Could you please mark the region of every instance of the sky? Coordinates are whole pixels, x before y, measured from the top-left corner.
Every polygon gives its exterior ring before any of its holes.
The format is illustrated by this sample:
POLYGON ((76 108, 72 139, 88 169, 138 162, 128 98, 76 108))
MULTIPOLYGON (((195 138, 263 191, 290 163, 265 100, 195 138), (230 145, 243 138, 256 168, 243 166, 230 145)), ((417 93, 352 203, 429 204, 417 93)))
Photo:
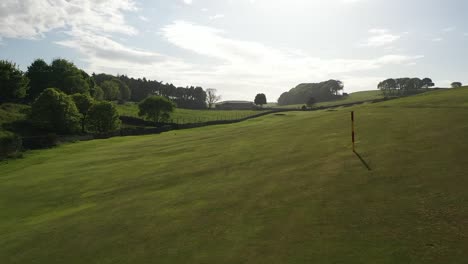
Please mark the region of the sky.
POLYGON ((0 58, 16 62, 25 71, 34 59, 41 58, 49 62, 56 58, 67 58, 89 73, 125 74, 131 77, 152 79, 182 86, 199 86, 217 89, 224 100, 252 100, 257 93, 266 93, 269 102, 275 102, 280 94, 300 84, 336 79, 343 81, 347 92, 376 89, 378 83, 387 78, 410 77, 431 77, 438 87, 448 87, 453 80, 468 83, 467 63, 468 59, 468 25, 465 14, 468 10, 468 1, 461 0, 209 0, 2 0, 0 4, 0 58))

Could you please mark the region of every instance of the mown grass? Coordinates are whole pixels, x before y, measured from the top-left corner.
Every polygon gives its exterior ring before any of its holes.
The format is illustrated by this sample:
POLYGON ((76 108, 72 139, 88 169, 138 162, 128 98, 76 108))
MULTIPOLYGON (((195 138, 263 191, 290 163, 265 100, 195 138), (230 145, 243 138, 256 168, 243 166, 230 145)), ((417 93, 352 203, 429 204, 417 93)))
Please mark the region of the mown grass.
POLYGON ((271 115, 237 124, 168 132, 160 135, 107 139, 64 145, 55 149, 29 152, 24 159, 11 161, 0 165, 0 259, 4 263, 327 263, 463 263, 468 257, 468 184, 466 154, 468 147, 468 88, 430 93, 386 102, 339 109, 335 111, 291 112, 280 115, 271 115), (372 170, 367 169, 351 150, 349 110, 356 111, 357 151, 372 170))
MULTIPOLYGON (((197 110, 185 109, 177 108, 171 116, 171 121, 175 123, 181 124, 190 123, 198 123, 210 121, 223 120, 231 120, 240 119, 261 113, 261 110, 234 110, 230 111, 224 110, 197 110)), ((138 105, 134 103, 127 103, 122 105, 117 105, 118 110, 120 115, 135 117, 139 117, 138 114, 138 105)))
MULTIPOLYGON (((349 94, 349 96, 341 98, 342 99, 325 102, 321 102, 314 105, 314 107, 331 106, 351 103, 365 101, 369 101, 377 99, 380 99, 384 97, 380 90, 373 90, 371 91, 365 91, 357 92, 349 94)), ((295 108, 299 109, 305 104, 293 105, 288 105, 280 106, 276 104, 270 104, 267 106, 274 108, 290 108, 294 109, 295 108)))

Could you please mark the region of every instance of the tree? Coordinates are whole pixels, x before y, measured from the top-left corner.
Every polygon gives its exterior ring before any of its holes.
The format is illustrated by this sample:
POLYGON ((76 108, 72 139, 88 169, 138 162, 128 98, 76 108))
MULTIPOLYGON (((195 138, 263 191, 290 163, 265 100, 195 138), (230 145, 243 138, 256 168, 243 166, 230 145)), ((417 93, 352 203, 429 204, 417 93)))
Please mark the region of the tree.
POLYGON ((93 98, 86 94, 75 94, 71 96, 80 114, 82 115, 81 120, 81 125, 82 133, 86 132, 85 131, 85 126, 87 118, 88 113, 93 103, 93 98))
POLYGON ((254 102, 256 105, 260 105, 262 108, 264 104, 268 104, 267 103, 266 95, 262 93, 263 94, 257 94, 255 98, 254 102))
POLYGON ((315 98, 314 97, 310 97, 307 101, 306 103, 308 107, 312 107, 316 102, 315 98))
POLYGON ((29 89, 27 98, 31 101, 33 101, 46 89, 51 86, 52 81, 51 78, 51 68, 44 60, 40 59, 36 59, 28 68, 26 74, 30 81, 29 85, 29 89))
POLYGON ((426 88, 427 91, 430 87, 434 87, 435 85, 432 80, 433 79, 428 78, 424 78, 422 81, 422 87, 426 88))
POLYGON ((131 96, 131 92, 128 86, 122 81, 116 78, 116 79, 111 80, 114 82, 118 85, 119 89, 120 98, 119 99, 124 102, 130 100, 131 96))
POLYGON ((87 124, 90 131, 98 133, 108 133, 117 130, 120 126, 121 123, 117 109, 113 103, 104 101, 102 102, 98 102, 92 105, 88 112, 87 124))
POLYGON ((451 85, 452 88, 457 88, 462 87, 462 83, 460 82, 453 82, 451 85))
POLYGON ((139 116, 143 116, 152 121, 156 123, 161 122, 167 121, 170 117, 170 115, 174 110, 176 106, 173 102, 166 98, 161 96, 149 96, 139 104, 139 116))
POLYGON ((92 94, 94 99, 99 101, 104 100, 104 92, 100 86, 96 85, 95 85, 93 89, 93 94, 92 94))
POLYGON ((73 133, 79 130, 80 119, 80 115, 76 106, 71 97, 60 91, 54 88, 48 88, 42 92, 32 105, 31 114, 30 118, 33 124, 37 127, 51 132, 55 132, 61 134, 66 134, 73 133))
POLYGON ((217 90, 211 88, 206 90, 207 99, 207 102, 209 109, 212 109, 213 105, 220 101, 222 97, 217 95, 217 90))
POLYGON ((89 83, 82 71, 76 67, 73 63, 68 61, 64 59, 56 59, 50 64, 51 72, 51 81, 50 85, 59 89, 67 94, 84 93, 89 93, 90 90, 89 83))
POLYGON ((104 81, 100 86, 103 91, 104 95, 104 97, 103 95, 104 100, 112 101, 121 99, 120 94, 119 84, 114 81, 104 81))
POLYGON ((23 73, 22 71, 18 69, 17 65, 8 61, 0 60, 0 102, 11 102, 25 97, 27 92, 29 80, 23 73))

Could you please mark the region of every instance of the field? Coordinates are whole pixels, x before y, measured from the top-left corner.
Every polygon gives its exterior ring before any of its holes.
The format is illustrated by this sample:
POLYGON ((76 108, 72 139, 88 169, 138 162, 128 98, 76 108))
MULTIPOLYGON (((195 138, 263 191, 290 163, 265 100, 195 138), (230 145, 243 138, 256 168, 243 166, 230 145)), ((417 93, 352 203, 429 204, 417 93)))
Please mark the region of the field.
MULTIPOLYGON (((352 93, 348 96, 339 100, 336 100, 327 102, 323 102, 315 104, 314 107, 330 106, 334 106, 336 105, 352 103, 364 101, 369 101, 383 98, 381 91, 377 90, 373 90, 371 91, 365 91, 352 93)), ((289 105, 279 106, 275 104, 270 104, 267 106, 274 108, 290 108, 294 109, 295 108, 299 109, 305 104, 293 105, 289 105)))
POLYGON ((468 259, 468 166, 466 154, 468 147, 468 87, 435 92, 374 104, 324 111, 274 114, 232 125, 225 125, 170 132, 152 136, 116 138, 63 145, 54 149, 28 152, 24 158, 1 163, 0 168, 0 257, 2 263, 324 263, 462 263, 468 259), (361 159, 351 151, 349 110, 356 111, 357 149, 361 159))
MULTIPOLYGON (((261 111, 253 110, 237 110, 233 111, 219 110, 194 110, 177 108, 171 117, 172 122, 180 124, 191 123, 198 123, 210 121, 221 120, 232 120, 239 119, 254 115, 261 113, 261 111)), ((129 103, 122 105, 117 105, 118 110, 120 115, 135 117, 138 117, 138 105, 134 103, 129 103)))

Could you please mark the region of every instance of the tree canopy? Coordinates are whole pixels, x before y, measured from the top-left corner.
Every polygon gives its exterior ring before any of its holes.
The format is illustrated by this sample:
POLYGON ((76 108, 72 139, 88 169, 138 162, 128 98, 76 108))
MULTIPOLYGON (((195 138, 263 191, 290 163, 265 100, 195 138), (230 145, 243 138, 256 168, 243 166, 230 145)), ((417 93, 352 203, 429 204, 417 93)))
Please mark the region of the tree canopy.
POLYGON ((56 89, 52 88, 48 88, 42 92, 32 105, 31 120, 36 127, 52 132, 63 134, 68 134, 76 132, 79 130, 80 119, 80 115, 76 106, 71 97, 56 89))
POLYGON ((82 116, 81 119, 81 123, 82 133, 86 132, 85 131, 85 126, 87 119, 88 112, 91 107, 93 104, 93 98, 86 94, 75 94, 71 96, 79 112, 82 116))
POLYGON ((87 126, 89 131, 99 133, 108 133, 118 129, 120 126, 121 122, 119 118, 119 114, 114 104, 111 102, 100 101, 92 105, 88 112, 87 122, 87 126))
POLYGON ((161 96, 149 96, 139 104, 139 116, 147 118, 147 119, 157 123, 162 122, 168 121, 170 117, 170 114, 174 111, 176 106, 173 102, 166 98, 161 96))
POLYGON ((267 104, 267 99, 265 94, 261 93, 259 94, 257 94, 255 98, 254 103, 257 105, 263 106, 263 105, 267 104))
POLYGON ((18 69, 17 65, 11 62, 0 60, 0 102, 13 102, 26 96, 29 82, 28 78, 24 75, 22 71, 18 69))
POLYGON ((457 88, 462 87, 463 84, 460 82, 453 82, 451 85, 452 88, 457 88))
POLYGON ((278 104, 281 105, 302 104, 306 104, 309 98, 314 97, 318 102, 332 100, 341 97, 340 92, 343 90, 344 86, 342 82, 338 80, 330 80, 325 82, 317 83, 307 83, 301 84, 292 89, 288 92, 283 93, 278 100, 278 104))
POLYGON ((434 86, 434 84, 430 78, 425 78, 422 80, 419 78, 403 78, 391 79, 391 78, 378 83, 378 89, 380 89, 385 96, 399 96, 412 94, 417 93, 423 88, 427 89, 434 86))

